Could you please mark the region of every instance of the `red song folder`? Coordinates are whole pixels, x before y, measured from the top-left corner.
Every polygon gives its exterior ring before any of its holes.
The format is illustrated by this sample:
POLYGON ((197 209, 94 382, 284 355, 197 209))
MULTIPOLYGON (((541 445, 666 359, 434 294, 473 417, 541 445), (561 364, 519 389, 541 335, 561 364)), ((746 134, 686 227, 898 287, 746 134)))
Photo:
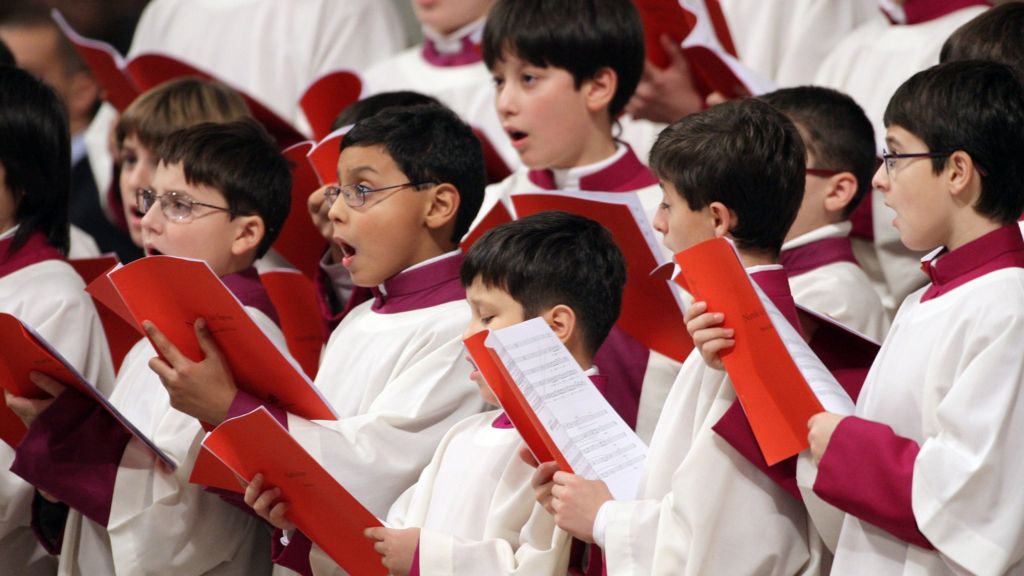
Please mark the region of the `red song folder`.
POLYGON ((271 270, 260 273, 260 278, 278 314, 290 353, 310 378, 314 378, 318 369, 321 352, 328 336, 328 331, 319 307, 315 286, 312 280, 298 271, 286 270, 271 270))
MULTIPOLYGON (((104 330, 115 371, 118 370, 125 356, 144 334, 132 323, 127 322, 115 312, 93 297, 94 302, 104 330)), ((98 277, 111 270, 119 264, 116 256, 111 255, 93 258, 73 259, 68 262, 76 271, 86 284, 90 284, 98 277)))
POLYGON ((273 246, 287 261, 309 277, 313 278, 320 259, 327 247, 327 242, 314 225, 308 211, 307 204, 309 196, 320 187, 318 177, 307 156, 315 145, 308 141, 292 145, 282 152, 291 166, 292 179, 291 196, 291 205, 289 214, 273 246))

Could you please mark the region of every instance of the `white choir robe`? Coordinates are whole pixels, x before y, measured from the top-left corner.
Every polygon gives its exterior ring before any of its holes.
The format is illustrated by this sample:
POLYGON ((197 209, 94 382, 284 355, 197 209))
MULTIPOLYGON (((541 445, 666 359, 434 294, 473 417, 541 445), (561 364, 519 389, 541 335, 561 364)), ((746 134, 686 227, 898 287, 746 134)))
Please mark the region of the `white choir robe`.
MULTIPOLYGON (((1024 503, 1019 488, 1024 472, 1024 364, 1020 350, 1024 337, 1024 268, 999 269, 974 279, 934 299, 920 302, 924 289, 912 295, 901 308, 869 374, 857 404, 857 416, 890 426, 897 435, 914 441, 921 448, 913 462, 911 502, 914 520, 920 531, 937 550, 911 545, 873 524, 848 513, 843 525, 832 573, 837 576, 849 574, 895 575, 1024 574, 1024 503)), ((830 466, 831 443, 822 462, 822 472, 830 466)), ((841 424, 832 439, 834 443, 843 429, 841 424)))
MULTIPOLYGON (((113 391, 114 373, 104 333, 91 298, 85 293, 83 280, 67 263, 57 260, 48 260, 27 266, 0 278, 0 311, 14 315, 39 333, 87 379, 108 395, 113 391)), ((0 574, 31 576, 56 573, 55 563, 38 543, 31 527, 31 510, 34 488, 9 470, 14 458, 14 450, 4 442, 0 445, 0 574)), ((13 236, 13 230, 2 237, 13 236)))
POLYGON ((741 61, 766 78, 770 78, 780 87, 800 86, 813 83, 816 70, 832 49, 852 30, 878 12, 877 0, 849 0, 842 2, 827 0, 777 0, 769 2, 758 0, 719 0, 741 61))
MULTIPOLYGON (((116 477, 108 524, 104 527, 72 509, 65 529, 60 567, 60 576, 90 576, 96 574, 147 574, 223 576, 269 574, 271 570, 268 533, 260 521, 188 480, 205 433, 198 420, 171 407, 167 392, 159 378, 147 364, 157 353, 147 339, 142 339, 129 351, 119 372, 115 391, 110 400, 119 410, 178 465, 172 472, 139 440, 132 438, 125 448, 116 477)), ((287 350, 281 329, 260 310, 246 305, 248 314, 281 351, 287 350)))
MULTIPOLYGON (((530 482, 534 470, 520 459, 517 452, 523 442, 513 427, 499 428, 493 425, 501 410, 475 415, 455 425, 444 438, 417 482, 396 501, 387 515, 388 526, 394 528, 421 527, 419 546, 419 573, 423 575, 498 574, 565 574, 569 560, 570 540, 568 534, 555 526, 553 518, 536 501, 530 482)), ((310 554, 314 575, 341 573, 339 569, 317 546, 310 554)))
MULTIPOLYGON (((889 100, 899 86, 917 72, 937 64, 941 46, 952 32, 985 10, 981 7, 968 7, 927 22, 910 25, 893 25, 880 13, 849 34, 825 59, 815 77, 814 84, 836 89, 849 95, 862 107, 872 123, 879 153, 884 146, 885 128, 882 119, 889 100)), ((883 278, 872 278, 891 316, 906 296, 924 284, 927 280, 919 271, 919 254, 911 252, 904 247, 892 222, 896 214, 884 204, 880 191, 874 191, 865 201, 871 201, 874 239, 874 253, 883 278)), ((874 263, 864 262, 865 270, 875 269, 874 263)))
MULTIPOLYGON (((618 144, 616 153, 610 158, 592 165, 562 170, 534 171, 531 178, 531 171, 524 168, 519 169, 503 181, 486 187, 484 201, 472 230, 500 201, 514 217, 515 211, 511 201, 513 195, 531 192, 545 191, 544 187, 535 182, 537 172, 545 172, 558 190, 580 190, 588 192, 631 192, 636 194, 651 225, 663 197, 661 188, 628 145, 618 144), (610 183, 621 184, 624 179, 645 182, 642 186, 634 189, 606 186, 610 183)), ((643 379, 635 428, 639 436, 646 442, 650 440, 665 398, 679 371, 680 363, 657 352, 650 351, 643 379)), ((672 255, 670 251, 661 246, 663 255, 669 260, 672 255)), ((608 367, 598 358, 603 366, 608 367)))
MULTIPOLYGON (((889 317, 867 274, 854 262, 838 259, 796 274, 787 268, 791 289, 796 303, 820 314, 826 315, 840 323, 878 342, 883 340, 889 326, 889 317)), ((825 226, 788 241, 782 247, 783 266, 787 252, 804 246, 813 250, 816 241, 834 238, 847 238, 851 227, 848 222, 825 226)))

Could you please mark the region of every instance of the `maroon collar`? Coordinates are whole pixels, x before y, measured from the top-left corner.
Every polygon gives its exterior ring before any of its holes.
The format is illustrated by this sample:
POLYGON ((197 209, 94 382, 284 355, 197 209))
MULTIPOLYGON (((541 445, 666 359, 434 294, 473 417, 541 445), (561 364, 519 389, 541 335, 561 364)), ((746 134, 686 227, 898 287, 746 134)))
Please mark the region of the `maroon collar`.
POLYGON ((776 307, 797 331, 801 332, 800 325, 795 303, 791 292, 787 273, 785 269, 773 269, 754 272, 751 277, 776 307))
POLYGON ((464 256, 458 253, 415 269, 405 271, 385 281, 383 294, 378 288, 373 288, 374 302, 372 306, 373 311, 384 314, 404 312, 423 309, 454 301, 465 299, 465 290, 461 283, 459 273, 464 256))
POLYGON ((10 252, 14 237, 0 241, 0 277, 4 277, 31 265, 50 260, 65 260, 58 250, 49 244, 44 234, 37 231, 30 234, 24 244, 15 251, 10 252))
MULTIPOLYGON (((514 428, 514 426, 504 410, 491 423, 491 428, 504 429, 509 429, 514 428)), ((593 375, 588 377, 598 390, 604 395, 607 384, 606 378, 602 375, 593 375)))
POLYGON ((782 251, 779 257, 779 261, 790 276, 798 276, 826 265, 841 262, 848 262, 860 266, 855 257, 849 237, 842 237, 826 238, 808 243, 800 246, 782 251))
MULTIPOLYGON (((603 192, 632 192, 658 183, 658 181, 646 166, 642 164, 631 148, 627 147, 626 153, 619 159, 607 167, 595 173, 580 178, 580 190, 603 192)), ((528 177, 532 183, 546 190, 557 190, 553 171, 548 169, 528 171, 528 177)))
POLYGON ((921 302, 936 298, 967 282, 999 269, 1015 267, 1024 267, 1024 241, 1020 227, 1015 223, 997 229, 950 252, 943 251, 931 259, 922 263, 922 269, 929 277, 932 283, 922 295, 921 302))
MULTIPOLYGON (((906 0, 902 8, 905 16, 905 25, 913 25, 928 22, 942 17, 950 13, 963 9, 975 6, 992 6, 991 2, 987 0, 906 0)), ((900 24, 887 12, 883 8, 883 14, 894 24, 900 24)))
POLYGON ((269 317, 276 325, 280 326, 279 316, 266 290, 259 277, 257 270, 253 266, 242 271, 222 276, 221 280, 225 285, 243 305, 257 309, 269 317))
POLYGON ((421 50, 421 55, 429 64, 439 67, 454 67, 474 64, 482 61, 481 48, 479 44, 472 42, 471 34, 461 38, 461 48, 458 52, 452 53, 442 53, 438 51, 434 42, 430 39, 426 39, 423 44, 421 50))

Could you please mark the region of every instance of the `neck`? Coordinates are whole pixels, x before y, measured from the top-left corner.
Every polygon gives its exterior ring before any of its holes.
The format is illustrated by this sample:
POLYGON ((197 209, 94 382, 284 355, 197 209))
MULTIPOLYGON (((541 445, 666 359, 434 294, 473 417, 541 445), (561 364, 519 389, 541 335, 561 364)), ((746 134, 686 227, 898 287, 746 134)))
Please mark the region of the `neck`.
POLYGON ((738 252, 742 265, 746 268, 757 266, 772 265, 778 264, 778 259, 777 255, 765 252, 739 249, 738 252))
MULTIPOLYGON (((557 165, 547 167, 553 169, 569 169, 597 163, 610 157, 615 154, 617 149, 616 144, 611 135, 611 126, 609 121, 593 123, 583 146, 573 157, 564 159, 557 165)), ((607 112, 601 111, 602 115, 607 112)))
POLYGON ((826 215, 824 217, 802 220, 798 217, 786 235, 784 242, 788 242, 803 235, 828 225, 837 224, 843 220, 840 214, 826 215))
POLYGON ((992 221, 987 218, 976 213, 971 208, 971 213, 965 216, 954 228, 949 238, 945 244, 946 248, 950 251, 955 250, 981 237, 1002 227, 1004 225, 992 221))
POLYGON ((12 218, 12 220, 0 221, 0 235, 1 235, 12 229, 16 225, 12 218))

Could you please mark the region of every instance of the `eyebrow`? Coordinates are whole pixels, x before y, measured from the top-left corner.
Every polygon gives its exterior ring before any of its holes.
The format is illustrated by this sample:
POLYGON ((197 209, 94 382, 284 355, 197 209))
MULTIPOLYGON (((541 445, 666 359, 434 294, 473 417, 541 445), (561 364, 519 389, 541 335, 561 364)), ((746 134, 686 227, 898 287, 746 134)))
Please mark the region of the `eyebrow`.
MULTIPOLYGON (((363 173, 367 172, 375 174, 380 174, 378 170, 371 166, 367 165, 362 165, 348 170, 348 174, 351 176, 359 175, 363 173)), ((340 180, 340 172, 338 175, 340 180)))

